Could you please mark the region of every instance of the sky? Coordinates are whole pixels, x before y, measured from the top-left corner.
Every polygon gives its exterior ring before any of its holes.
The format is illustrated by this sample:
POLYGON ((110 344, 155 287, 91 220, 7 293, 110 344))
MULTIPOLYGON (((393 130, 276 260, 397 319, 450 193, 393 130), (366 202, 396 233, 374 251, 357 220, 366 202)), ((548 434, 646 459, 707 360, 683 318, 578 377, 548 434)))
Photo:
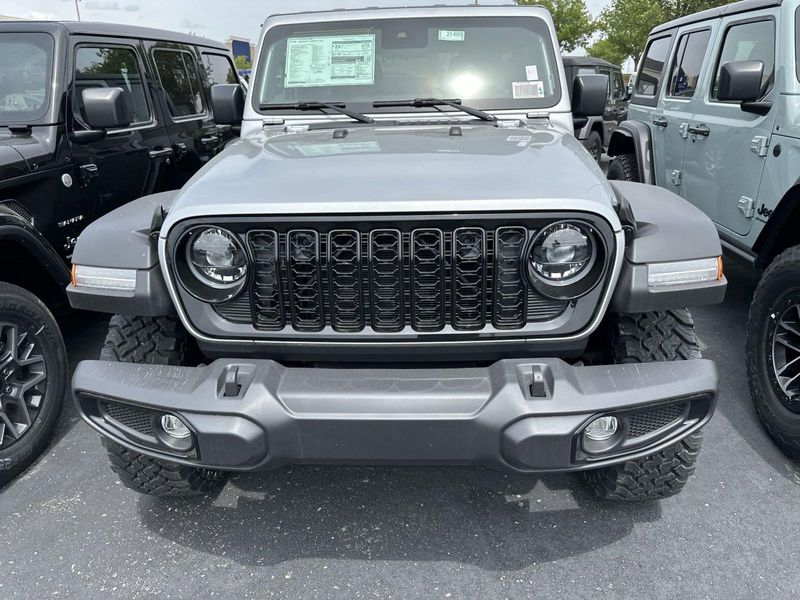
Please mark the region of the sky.
MULTIPOLYGON (((153 27, 195 34, 223 42, 230 36, 242 37, 257 41, 261 25, 268 14, 347 7, 382 6, 423 6, 435 4, 468 4, 470 0, 220 0, 79 0, 81 16, 83 20, 114 22, 153 27)), ((49 20, 76 20, 75 0, 0 0, 0 15, 49 20)), ((595 16, 610 0, 587 0, 587 6, 595 16)), ((478 0, 487 4, 511 3, 507 0, 478 0)))

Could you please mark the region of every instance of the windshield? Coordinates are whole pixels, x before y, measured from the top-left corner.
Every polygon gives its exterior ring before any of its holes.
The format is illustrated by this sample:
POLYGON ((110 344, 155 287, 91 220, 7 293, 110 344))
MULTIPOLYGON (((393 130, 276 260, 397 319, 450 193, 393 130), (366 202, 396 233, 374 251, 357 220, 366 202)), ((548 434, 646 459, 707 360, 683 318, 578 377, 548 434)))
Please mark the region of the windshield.
MULTIPOLYGON (((560 100, 559 78, 553 42, 545 21, 534 17, 517 18, 446 17, 417 19, 385 19, 287 25, 271 29, 265 37, 255 85, 254 106, 316 101, 346 103, 348 108, 369 112, 381 112, 372 108, 372 102, 418 98, 439 98, 460 99, 466 104, 481 109, 550 108, 560 100)), ((384 108, 392 112, 414 108, 384 108)))
POLYGON ((43 117, 48 107, 48 90, 50 86, 54 43, 52 37, 43 33, 0 33, 0 124, 15 123, 30 123, 43 117))

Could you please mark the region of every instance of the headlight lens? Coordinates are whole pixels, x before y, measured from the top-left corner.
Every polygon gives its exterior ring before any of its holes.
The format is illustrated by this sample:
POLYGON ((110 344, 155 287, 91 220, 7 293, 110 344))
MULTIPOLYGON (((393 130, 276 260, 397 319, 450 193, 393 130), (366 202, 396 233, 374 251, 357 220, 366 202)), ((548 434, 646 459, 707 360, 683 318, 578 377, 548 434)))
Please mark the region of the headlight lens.
POLYGON ((206 228, 195 234, 187 247, 187 259, 194 275, 205 284, 218 289, 225 289, 233 287, 240 283, 247 274, 248 262, 246 254, 238 240, 229 232, 220 228, 206 228))
POLYGON ((528 247, 527 273, 529 283, 539 292, 546 297, 562 300, 571 300, 588 294, 600 281, 605 271, 605 246, 599 236, 589 224, 576 221, 562 221, 547 226, 536 235, 528 247))
POLYGON ((576 282, 577 278, 586 272, 591 265, 595 256, 594 244, 591 235, 576 224, 568 223, 557 223, 546 228, 538 235, 532 246, 530 260, 535 273, 549 282, 556 285, 576 282))

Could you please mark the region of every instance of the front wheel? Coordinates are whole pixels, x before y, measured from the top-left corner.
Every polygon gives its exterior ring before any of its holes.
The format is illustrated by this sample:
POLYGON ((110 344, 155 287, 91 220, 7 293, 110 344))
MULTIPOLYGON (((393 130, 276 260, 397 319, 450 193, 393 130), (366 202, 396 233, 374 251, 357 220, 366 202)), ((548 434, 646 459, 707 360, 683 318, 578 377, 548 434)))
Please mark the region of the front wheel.
POLYGON ((582 142, 584 146, 596 161, 600 162, 602 156, 603 148, 602 140, 600 135, 597 131, 592 131, 587 139, 582 142))
POLYGON ((52 314, 38 298, 26 290, 7 283, 0 283, 0 485, 4 485, 28 466, 45 448, 55 427, 62 407, 65 390, 67 361, 62 336, 52 314))
MULTIPOLYGON (((125 448, 111 440, 103 438, 103 443, 107 451, 111 467, 125 486, 138 492, 154 496, 171 497, 213 494, 224 486, 227 476, 220 471, 185 466, 148 456, 125 448)), ((110 322, 108 334, 101 353, 101 360, 147 364, 187 366, 189 362, 189 336, 176 319, 164 317, 156 318, 115 315, 110 322)))
POLYGON ((765 272, 755 291, 748 322, 746 350, 748 382, 756 411, 766 431, 787 456, 800 461, 800 245, 789 249, 777 257, 765 272))
MULTIPOLYGON (((624 463, 584 473, 585 481, 599 498, 614 500, 637 501, 667 498, 680 492, 694 473, 697 459, 702 445, 702 431, 697 431, 671 446, 644 458, 628 460, 624 463)), ((610 328, 611 357, 614 363, 642 363, 701 359, 700 345, 690 312, 685 309, 674 309, 669 311, 635 314, 614 315, 610 328)))
POLYGON ((610 180, 616 180, 638 182, 640 181, 638 162, 634 154, 620 154, 613 159, 608 167, 607 178, 610 180))

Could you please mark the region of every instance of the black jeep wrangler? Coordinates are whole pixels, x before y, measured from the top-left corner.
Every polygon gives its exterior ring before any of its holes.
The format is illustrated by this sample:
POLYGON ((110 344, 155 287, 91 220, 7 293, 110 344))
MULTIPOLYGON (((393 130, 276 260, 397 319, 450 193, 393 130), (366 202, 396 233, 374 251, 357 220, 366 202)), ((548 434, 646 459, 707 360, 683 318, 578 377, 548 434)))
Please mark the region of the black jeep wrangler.
POLYGON ((0 267, 0 485, 18 473, 43 449, 56 422, 66 388, 66 351, 53 314, 53 306, 66 305, 62 292, 70 280, 69 263, 78 234, 96 218, 140 196, 180 187, 234 135, 232 127, 217 127, 211 115, 208 91, 213 84, 238 84, 238 76, 225 46, 203 38, 149 29, 94 23, 17 22, 0 24, 0 252, 3 258, 0 267))

